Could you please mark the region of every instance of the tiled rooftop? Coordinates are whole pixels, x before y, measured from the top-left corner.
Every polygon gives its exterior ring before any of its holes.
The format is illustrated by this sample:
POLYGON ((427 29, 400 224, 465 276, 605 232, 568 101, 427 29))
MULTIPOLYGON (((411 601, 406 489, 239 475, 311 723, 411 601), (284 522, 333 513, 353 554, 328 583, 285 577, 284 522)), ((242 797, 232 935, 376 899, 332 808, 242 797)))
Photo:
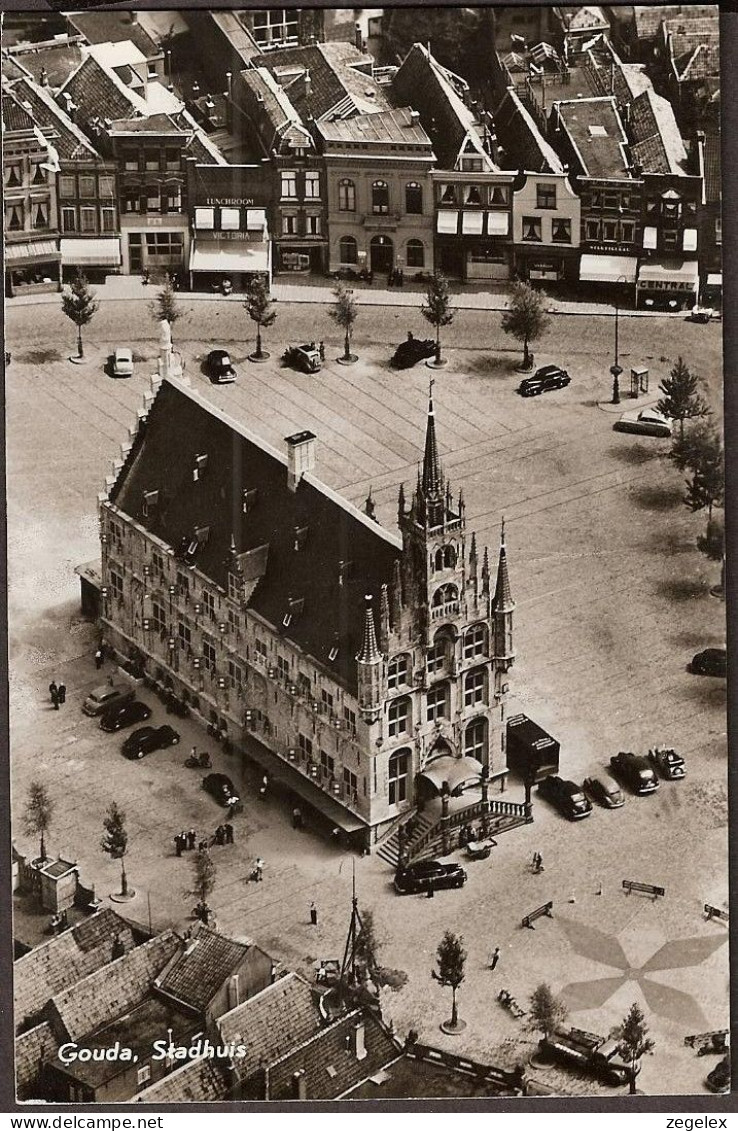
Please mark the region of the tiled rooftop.
POLYGON ((670 103, 649 88, 633 100, 630 106, 630 131, 635 144, 631 147, 634 159, 645 171, 653 173, 678 173, 683 171, 687 158, 686 150, 670 103))
POLYGON ((575 145, 587 176, 604 178, 609 177, 621 178, 628 175, 628 164, 624 149, 626 141, 621 122, 611 98, 597 98, 558 103, 561 126, 566 129, 575 145))
POLYGON ((160 48, 138 21, 133 11, 85 11, 69 14, 67 18, 70 24, 91 44, 96 44, 110 42, 131 41, 146 58, 151 58, 159 54, 160 48))
POLYGON ((2 99, 2 121, 5 132, 33 130, 34 119, 27 109, 23 107, 14 94, 3 92, 2 99))
POLYGON ((356 68, 367 68, 372 62, 371 57, 363 54, 350 44, 332 41, 303 47, 284 48, 264 53, 256 59, 256 65, 268 68, 285 89, 293 105, 303 120, 310 116, 318 120, 334 115, 343 116, 391 109, 386 89, 378 84, 370 74, 356 68), (309 73, 309 92, 304 77, 309 73))
POLYGON ((682 17, 710 16, 718 10, 716 5, 701 5, 684 4, 680 5, 638 5, 633 8, 636 37, 642 40, 654 38, 658 33, 662 21, 682 17))
POLYGON ((84 134, 54 100, 48 88, 39 86, 28 79, 23 79, 14 84, 13 89, 20 101, 30 103, 34 120, 44 133, 45 137, 57 150, 62 159, 94 159, 99 155, 84 134))
POLYGON ((318 123, 318 131, 328 142, 355 142, 412 144, 430 150, 430 140, 420 123, 418 114, 408 107, 378 113, 358 115, 349 119, 318 123))
POLYGON ((317 1001, 309 984, 297 974, 290 973, 218 1019, 218 1027, 223 1041, 244 1044, 248 1050, 246 1056, 237 1060, 236 1065, 241 1078, 245 1079, 258 1069, 267 1066, 318 1032, 321 1022, 317 1001))
POLYGON ((182 948, 157 980, 157 987, 160 992, 200 1012, 204 1012, 212 999, 231 975, 245 959, 250 946, 228 938, 206 928, 201 928, 194 938, 184 943, 182 948))
POLYGON ((25 50, 13 50, 8 57, 29 73, 37 83, 41 83, 45 74, 50 87, 55 88, 62 86, 83 60, 83 51, 78 43, 63 42, 56 46, 51 45, 25 50))
POLYGON ((111 909, 106 908, 86 919, 71 929, 35 948, 14 963, 15 1017, 19 1025, 25 1018, 35 1016, 51 998, 112 961, 113 942, 117 937, 126 951, 132 950, 135 944, 130 926, 111 909))
POLYGON ((192 542, 195 529, 208 529, 208 539, 198 543, 195 560, 199 571, 228 591, 228 563, 241 559, 245 578, 257 583, 248 605, 313 657, 326 665, 345 686, 355 690, 357 677, 355 657, 361 646, 364 618, 364 594, 372 593, 378 602, 382 583, 392 582, 393 564, 400 553, 400 540, 361 514, 312 475, 305 475, 294 492, 289 489, 286 459, 214 409, 193 392, 164 381, 136 440, 133 453, 109 497, 116 506, 177 550, 192 542), (158 489, 161 504, 146 516, 143 512, 143 492, 158 489), (197 483, 193 482, 194 459, 203 453, 209 457, 206 472, 197 483), (246 490, 257 492, 252 509, 244 516, 243 497, 246 490), (292 611, 292 621, 283 626, 292 600, 304 600, 301 611, 292 611), (295 529, 307 530, 303 546, 295 550, 295 529), (339 584, 339 562, 352 562, 339 584), (337 643, 339 652, 334 662, 328 658, 337 643), (265 560, 264 573, 256 559, 260 556, 265 560), (231 539, 235 539, 235 556, 231 551, 231 539))
POLYGON ((227 1098, 229 1089, 226 1069, 217 1058, 202 1057, 195 1060, 187 1062, 152 1085, 136 1094, 135 1102, 139 1103, 172 1105, 187 1102, 216 1102, 227 1098))

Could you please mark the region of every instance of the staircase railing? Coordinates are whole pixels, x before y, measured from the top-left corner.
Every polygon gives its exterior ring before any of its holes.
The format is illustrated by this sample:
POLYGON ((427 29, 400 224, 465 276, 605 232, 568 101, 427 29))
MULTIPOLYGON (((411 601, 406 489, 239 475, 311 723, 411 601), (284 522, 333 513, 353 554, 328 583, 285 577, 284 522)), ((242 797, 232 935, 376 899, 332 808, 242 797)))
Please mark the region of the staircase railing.
MULTIPOLYGON (((531 807, 523 803, 493 799, 486 802, 480 800, 467 807, 460 809, 437 821, 418 837, 405 846, 405 854, 408 860, 413 860, 431 844, 444 835, 444 830, 448 833, 457 833, 461 827, 475 820, 486 819, 493 822, 497 818, 512 819, 515 825, 533 822, 531 807)), ((458 845, 458 837, 453 835, 454 848, 458 845)))

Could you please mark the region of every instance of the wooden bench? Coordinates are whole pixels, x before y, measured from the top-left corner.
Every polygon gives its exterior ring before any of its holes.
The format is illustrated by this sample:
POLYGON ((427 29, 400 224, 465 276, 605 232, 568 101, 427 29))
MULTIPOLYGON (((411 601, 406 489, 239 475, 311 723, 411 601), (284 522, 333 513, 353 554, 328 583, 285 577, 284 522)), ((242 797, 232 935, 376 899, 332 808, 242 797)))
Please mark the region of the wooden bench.
POLYGON ((729 913, 707 903, 704 906, 704 911, 708 920, 715 919, 725 922, 729 922, 729 913))
POLYGON ((533 922, 542 916, 552 917, 553 901, 549 902, 539 907, 531 913, 525 916, 522 920, 521 926, 525 928, 534 929, 533 922))
POLYGON ((642 892, 651 895, 655 901, 658 896, 665 896, 665 888, 650 884, 627 880, 622 880, 622 886, 628 896, 634 891, 642 892))
POLYGON ((703 1055, 711 1053, 719 1054, 726 1051, 728 1046, 729 1030, 723 1029, 689 1036, 685 1037, 684 1042, 686 1046, 697 1050, 698 1055, 703 1055))

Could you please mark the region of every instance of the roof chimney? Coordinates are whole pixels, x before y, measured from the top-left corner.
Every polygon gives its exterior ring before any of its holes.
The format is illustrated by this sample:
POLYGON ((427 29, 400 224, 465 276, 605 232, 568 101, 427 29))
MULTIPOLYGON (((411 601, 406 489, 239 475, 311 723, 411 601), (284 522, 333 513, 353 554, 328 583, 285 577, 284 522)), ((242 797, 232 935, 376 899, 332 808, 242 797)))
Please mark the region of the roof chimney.
POLYGON ((235 1008, 240 1004, 239 974, 233 974, 229 979, 227 984, 228 1006, 229 1011, 235 1008))
POLYGON ((414 109, 410 111, 410 118, 409 125, 414 127, 418 125, 420 121, 420 112, 414 109))
POLYGON ((307 430, 291 435, 285 439, 288 446, 288 486, 291 491, 296 491, 303 474, 315 470, 315 434, 307 430))
POLYGON ((354 26, 354 43, 357 50, 362 51, 363 47, 363 40, 361 26, 359 22, 356 22, 354 26))
POLYGON ((292 1093, 293 1099, 304 1100, 307 1098, 307 1082, 304 1068, 292 1074, 292 1093))
POLYGON ((362 1019, 353 1027, 351 1035, 351 1043, 352 1051, 358 1061, 365 1059, 367 1055, 367 1051, 365 1045, 365 1021, 362 1019))
POLYGON ((40 74, 40 82, 41 86, 47 87, 49 85, 48 74, 45 67, 42 66, 40 74))

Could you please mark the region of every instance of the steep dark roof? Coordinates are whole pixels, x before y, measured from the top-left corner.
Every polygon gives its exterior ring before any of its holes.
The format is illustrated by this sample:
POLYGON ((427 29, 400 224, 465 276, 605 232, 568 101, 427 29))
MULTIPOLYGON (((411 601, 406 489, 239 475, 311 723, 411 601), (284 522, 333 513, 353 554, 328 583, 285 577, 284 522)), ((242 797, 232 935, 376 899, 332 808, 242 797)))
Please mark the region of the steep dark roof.
POLYGON ((296 973, 290 973, 221 1017, 217 1023, 224 1042, 233 1042, 247 1046, 247 1054, 235 1062, 239 1074, 244 1080, 259 1068, 273 1063, 292 1049, 301 1044, 317 1033, 322 1024, 317 1002, 310 985, 296 973))
POLYGON ((135 1096, 135 1103, 153 1103, 170 1105, 185 1102, 215 1102, 227 1098, 229 1089, 226 1067, 216 1058, 202 1057, 184 1064, 135 1096))
POLYGON ((72 159, 93 159, 99 155, 82 132, 54 100, 48 88, 40 87, 28 79, 22 79, 15 84, 13 89, 19 99, 30 104, 35 122, 42 130, 46 138, 57 150, 61 158, 72 159))
POLYGON ((14 51, 7 57, 29 73, 36 82, 42 82, 42 72, 45 72, 50 87, 59 88, 80 65, 84 57, 81 47, 75 43, 63 43, 58 45, 40 47, 30 50, 14 51))
POLYGON ((196 552, 195 565, 204 575, 227 592, 232 537, 236 555, 260 552, 242 559, 245 578, 259 579, 248 605, 312 657, 326 665, 342 683, 355 693, 357 677, 355 658, 362 640, 364 593, 371 593, 378 599, 382 584, 392 582, 394 560, 400 556, 398 541, 310 475, 303 476, 295 492, 289 490, 286 460, 184 387, 164 381, 148 414, 148 423, 138 435, 133 450, 110 495, 112 503, 175 550, 192 541, 196 528, 209 530, 196 552), (144 515, 144 492, 159 490, 159 504, 144 515), (207 466, 197 482, 192 479, 197 455, 207 455, 207 466), (244 516, 245 491, 255 491, 244 516), (339 562, 344 562, 343 584, 339 584, 339 562), (333 662, 329 656, 337 645, 338 655, 333 662))
POLYGON ((632 148, 633 159, 648 173, 677 173, 682 171, 687 156, 683 141, 670 103, 649 88, 637 96, 630 104, 630 130, 635 143, 632 148))
POLYGON ((94 58, 89 56, 62 88, 64 93, 69 94, 78 107, 81 120, 88 122, 95 117, 114 120, 130 118, 141 101, 131 92, 130 98, 126 93, 94 58))
POLYGON ((51 998, 112 961, 113 942, 117 937, 127 953, 135 944, 130 926, 111 909, 106 908, 31 951, 14 963, 14 987, 16 1023, 21 1024, 25 1018, 35 1016, 51 998))
POLYGON ((681 5, 638 5, 634 7, 633 14, 637 38, 643 40, 654 38, 658 32, 662 22, 682 16, 689 18, 700 16, 709 16, 716 11, 716 5, 700 5, 685 4, 681 5))
POLYGON ((705 187, 705 197, 707 203, 719 202, 721 198, 721 141, 719 133, 707 133, 705 141, 704 173, 705 187))
POLYGON ((9 132, 14 131, 25 131, 33 129, 34 123, 32 115, 20 103, 15 96, 9 93, 2 93, 2 118, 4 129, 9 132))
POLYGON ((268 1099, 273 1100, 295 1098, 292 1089, 292 1078, 296 1072, 304 1072, 307 1100, 327 1100, 337 1098, 378 1072, 400 1055, 400 1048, 373 1014, 353 1012, 319 1033, 269 1067, 267 1071, 268 1099), (364 1024, 366 1056, 359 1060, 351 1047, 352 1031, 360 1023, 364 1024))
POLYGON ((231 974, 238 969, 247 956, 250 946, 233 940, 203 927, 193 939, 184 943, 183 947, 157 979, 156 986, 161 993, 172 997, 178 1002, 203 1012, 231 974))
POLYGON ((69 23, 92 44, 131 41, 148 59, 160 54, 161 49, 136 19, 133 12, 125 11, 87 11, 66 15, 69 23))
POLYGON ((268 68, 284 87, 294 107, 303 120, 311 114, 317 121, 333 111, 342 117, 359 112, 370 112, 391 109, 386 89, 380 86, 368 72, 357 68, 367 68, 372 62, 371 57, 360 53, 351 43, 329 42, 300 47, 282 48, 259 55, 253 62, 255 66, 268 68), (304 77, 307 71, 310 77, 310 92, 308 97, 304 77), (296 74, 293 79, 290 74, 293 70, 296 74))

